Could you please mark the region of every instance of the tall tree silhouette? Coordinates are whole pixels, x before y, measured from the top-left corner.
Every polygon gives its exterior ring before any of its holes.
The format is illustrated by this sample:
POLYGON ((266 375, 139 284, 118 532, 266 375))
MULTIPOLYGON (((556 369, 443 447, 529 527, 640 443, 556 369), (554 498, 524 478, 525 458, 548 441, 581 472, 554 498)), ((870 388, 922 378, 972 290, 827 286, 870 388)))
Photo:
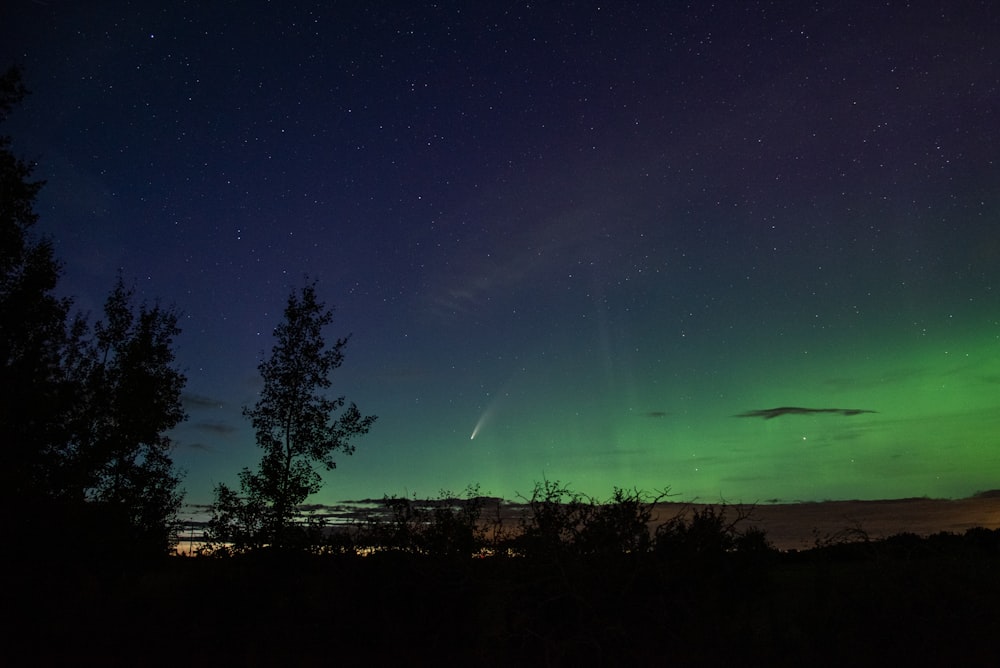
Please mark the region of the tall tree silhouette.
MULTIPOLYGON (((76 548, 73 553, 98 545, 105 550, 138 545, 162 552, 174 541, 174 518, 181 499, 165 433, 183 417, 179 395, 186 379, 173 366, 172 343, 178 331, 176 313, 160 307, 132 307, 132 294, 119 279, 105 306, 105 319, 91 330, 82 316, 71 317, 72 300, 54 295, 62 270, 49 239, 35 233, 34 201, 43 183, 31 180, 33 165, 13 155, 10 137, 0 136, 0 518, 10 539, 32 553, 76 548)), ((0 123, 27 95, 18 67, 11 67, 0 76, 0 123)))
POLYGON ((316 467, 332 470, 336 467, 334 453, 352 454, 355 448, 352 439, 368 432, 377 416, 363 416, 354 403, 347 404, 344 396, 330 398, 323 392, 331 386, 330 374, 342 364, 349 337, 336 339, 332 346, 327 346, 322 330, 332 322, 332 312, 316 297, 316 283, 312 282, 289 296, 282 321, 274 331, 276 342, 269 357, 258 366, 264 385, 254 408, 243 408, 255 431, 258 444, 264 451, 258 471, 244 469, 240 474, 240 494, 223 484, 216 486, 216 501, 209 534, 215 541, 232 543, 237 550, 267 544, 285 547, 300 540, 301 529, 296 522, 297 506, 322 487, 322 479, 316 467))
MULTIPOLYGON (((10 513, 15 526, 28 527, 32 522, 26 514, 57 485, 53 477, 68 437, 67 406, 73 395, 63 364, 69 339, 66 327, 71 302, 53 294, 62 270, 55 258, 51 241, 33 232, 39 216, 34 211, 34 201, 44 182, 31 180, 34 165, 14 156, 9 136, 0 136, 0 513, 10 513)), ((19 68, 11 67, 0 76, 0 122, 4 121, 27 94, 19 68)), ((10 522, 4 522, 9 531, 17 531, 10 522)))
POLYGON ((167 432, 185 418, 180 395, 187 379, 174 365, 173 341, 180 331, 175 310, 158 305, 134 304, 134 293, 120 277, 105 303, 103 320, 94 324, 94 335, 80 356, 76 372, 80 389, 77 436, 72 453, 76 493, 89 502, 103 525, 101 540, 116 543, 119 549, 134 548, 154 553, 164 553, 176 540, 176 515, 181 502, 178 473, 174 470, 170 454, 172 443, 167 432))

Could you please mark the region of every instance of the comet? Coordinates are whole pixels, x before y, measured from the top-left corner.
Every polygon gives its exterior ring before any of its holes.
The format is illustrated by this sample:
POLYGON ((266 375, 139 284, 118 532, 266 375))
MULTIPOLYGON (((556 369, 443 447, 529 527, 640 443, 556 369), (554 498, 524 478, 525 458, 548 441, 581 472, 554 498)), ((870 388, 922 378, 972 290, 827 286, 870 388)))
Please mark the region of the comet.
POLYGON ((498 396, 492 400, 480 416, 476 426, 472 428, 472 435, 468 437, 470 441, 474 441, 479 434, 493 417, 493 413, 496 413, 497 402, 500 400, 498 396))
POLYGON ((473 430, 470 436, 470 440, 474 440, 483 427, 488 421, 492 413, 493 404, 492 404, 486 408, 475 425, 473 430))
POLYGON ((485 414, 476 424, 470 436, 470 440, 474 440, 476 436, 481 428, 484 422, 485 414))
POLYGON ((486 393, 488 400, 486 407, 483 411, 470 435, 470 440, 474 440, 486 425, 491 421, 494 414, 509 395, 508 390, 514 380, 513 376, 503 385, 500 391, 494 394, 486 393))

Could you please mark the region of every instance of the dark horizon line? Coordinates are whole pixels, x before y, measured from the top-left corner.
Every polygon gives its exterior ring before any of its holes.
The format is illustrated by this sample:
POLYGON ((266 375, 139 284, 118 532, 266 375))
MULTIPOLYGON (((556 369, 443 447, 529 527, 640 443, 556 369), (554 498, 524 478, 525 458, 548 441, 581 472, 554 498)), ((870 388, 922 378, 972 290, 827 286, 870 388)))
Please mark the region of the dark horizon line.
MULTIPOLYGON (((952 502, 968 500, 978 500, 1000 498, 1000 488, 991 490, 979 491, 967 496, 956 498, 921 496, 912 496, 892 498, 865 499, 861 498, 840 499, 806 500, 799 499, 791 500, 772 498, 753 502, 720 500, 712 502, 698 499, 683 501, 675 501, 664 498, 655 505, 667 504, 672 505, 725 505, 729 506, 772 505, 811 505, 833 503, 866 503, 879 504, 884 503, 930 501, 937 502, 952 502)), ((350 511, 343 506, 360 505, 382 505, 386 498, 367 498, 354 500, 344 500, 329 504, 316 503, 302 504, 301 508, 308 511, 333 510, 350 511)), ((453 502, 463 502, 470 499, 462 497, 453 497, 445 499, 435 498, 422 499, 409 497, 407 501, 422 504, 439 504, 453 502)), ((490 495, 481 495, 471 499, 485 500, 500 502, 512 507, 529 505, 529 501, 517 500, 510 500, 490 495)), ((184 503, 184 507, 191 509, 208 510, 213 504, 184 503)), ((389 496, 389 500, 405 498, 389 496)))

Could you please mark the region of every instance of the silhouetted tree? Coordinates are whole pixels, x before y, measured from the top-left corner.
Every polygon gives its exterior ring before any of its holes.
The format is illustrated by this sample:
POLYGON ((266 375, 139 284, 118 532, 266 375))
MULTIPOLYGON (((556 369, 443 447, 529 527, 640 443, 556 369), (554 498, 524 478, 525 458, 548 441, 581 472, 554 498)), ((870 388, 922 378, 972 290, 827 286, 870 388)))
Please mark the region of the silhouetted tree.
POLYGON ((239 492, 223 483, 216 485, 214 502, 206 533, 209 545, 209 553, 241 553, 261 548, 266 541, 266 533, 268 512, 267 501, 263 495, 251 493, 254 487, 254 473, 245 467, 239 474, 240 488, 245 496, 241 497, 239 492))
MULTIPOLYGON (((33 165, 13 156, 9 137, 0 137, 0 506, 6 533, 34 552, 72 547, 124 545, 164 551, 174 540, 174 519, 180 500, 165 433, 183 417, 179 396, 185 379, 173 366, 172 338, 178 333, 176 313, 159 307, 132 309, 132 293, 119 281, 105 306, 105 321, 97 324, 92 334, 83 316, 70 317, 71 300, 54 295, 62 271, 49 239, 33 233, 38 217, 32 208, 42 182, 30 180, 33 165)), ((0 122, 27 94, 18 68, 12 67, 0 76, 0 122)))
POLYGON ((616 555, 625 554, 640 555, 650 551, 652 547, 652 537, 649 526, 657 503, 670 494, 667 488, 651 496, 636 489, 631 490, 615 487, 612 498, 603 503, 593 505, 576 538, 576 548, 579 553, 587 555, 616 555))
MULTIPOLYGON (((33 209, 36 196, 44 182, 30 180, 34 165, 14 156, 9 136, 0 136, 0 459, 0 495, 18 500, 15 510, 4 498, 1 507, 19 515, 54 487, 50 475, 67 435, 66 412, 68 399, 72 396, 62 365, 67 343, 66 321, 71 304, 69 300, 55 297, 54 290, 61 273, 60 264, 55 260, 51 240, 35 235, 33 228, 39 218, 33 209)), ((27 93, 18 67, 10 67, 0 78, 0 122, 4 121, 27 93)))
POLYGON ((243 408, 255 430, 258 444, 264 451, 258 471, 244 469, 240 474, 240 494, 236 493, 224 484, 217 485, 213 516, 209 528, 210 540, 223 543, 240 541, 250 546, 264 544, 286 546, 299 542, 302 532, 296 521, 297 507, 311 494, 321 490, 322 480, 316 466, 332 471, 336 466, 333 456, 337 451, 352 455, 355 447, 350 440, 368 432, 376 417, 362 415, 354 403, 347 405, 343 396, 331 399, 322 392, 331 386, 330 374, 341 365, 349 337, 336 339, 332 347, 326 345, 322 330, 332 322, 332 313, 317 298, 314 282, 289 296, 282 322, 275 329, 276 343, 269 358, 258 366, 265 385, 254 408, 243 408), (255 541, 238 538, 248 532, 256 535, 255 541))
POLYGON ((133 305, 134 293, 120 277, 105 303, 103 320, 95 323, 93 339, 84 346, 75 369, 79 387, 77 435, 71 463, 75 474, 72 482, 102 525, 96 539, 153 552, 165 552, 176 542, 177 516, 182 496, 178 490, 180 479, 171 460, 172 440, 165 434, 185 418, 180 395, 187 378, 174 366, 173 339, 180 333, 176 311, 157 305, 133 305))

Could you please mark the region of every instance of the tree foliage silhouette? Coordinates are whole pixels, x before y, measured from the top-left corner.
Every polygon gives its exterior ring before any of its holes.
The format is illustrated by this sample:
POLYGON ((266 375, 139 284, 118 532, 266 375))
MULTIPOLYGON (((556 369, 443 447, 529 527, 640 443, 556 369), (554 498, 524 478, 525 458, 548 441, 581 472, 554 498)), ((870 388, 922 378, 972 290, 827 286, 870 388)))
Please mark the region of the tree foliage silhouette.
POLYGON ((463 561, 491 547, 488 524, 484 521, 483 512, 490 501, 496 503, 499 511, 499 500, 490 500, 480 495, 479 484, 466 486, 463 496, 441 489, 437 498, 423 501, 396 495, 386 495, 382 501, 382 512, 369 516, 366 523, 360 525, 354 539, 357 546, 376 552, 400 552, 463 561))
POLYGON ((185 418, 180 395, 187 379, 174 365, 173 339, 180 333, 174 309, 134 303, 134 290, 126 288, 120 275, 105 304, 104 319, 94 325, 94 336, 84 347, 77 365, 80 391, 79 426, 74 453, 78 492, 100 512, 107 531, 113 532, 122 549, 128 544, 161 553, 176 542, 177 515, 180 505, 179 478, 170 456, 172 441, 166 433, 185 418))
MULTIPOLYGON (((36 501, 53 487, 51 475, 67 437, 67 404, 72 395, 62 364, 67 344, 66 322, 71 304, 69 300, 55 296, 54 292, 62 270, 54 255, 51 241, 34 233, 38 217, 34 210, 34 201, 44 182, 30 180, 34 165, 13 155, 10 137, 0 135, 0 454, 0 495, 20 500, 14 504, 0 503, 5 513, 17 506, 36 501)), ((0 78, 0 122, 4 121, 27 94, 19 68, 11 67, 0 78)))
POLYGON ((316 468, 335 469, 334 453, 352 454, 355 448, 352 439, 368 432, 376 417, 362 415, 354 403, 347 404, 343 396, 331 399, 323 392, 331 386, 330 374, 342 364, 349 337, 336 339, 331 347, 326 345, 322 330, 332 322, 332 313, 316 296, 316 283, 312 282, 289 296, 282 321, 274 331, 276 342, 269 357, 258 366, 264 385, 254 408, 243 408, 255 431, 258 444, 264 451, 258 471, 244 470, 239 474, 240 494, 224 484, 218 485, 209 532, 211 541, 231 544, 237 551, 265 545, 286 546, 301 542, 304 529, 297 520, 297 506, 322 487, 322 478, 316 468))
MULTIPOLYGON (((175 514, 181 499, 165 433, 183 417, 179 398, 185 379, 173 366, 172 340, 178 333, 176 313, 158 306, 132 308, 132 294, 119 279, 106 304, 105 319, 91 330, 83 316, 70 316, 72 300, 54 294, 63 270, 48 238, 35 233, 34 202, 43 182, 31 180, 33 165, 13 155, 9 136, 0 136, 0 507, 6 533, 35 552, 70 547, 75 554, 97 545, 107 549, 142 547, 162 552, 173 542, 175 514)), ((27 95, 18 67, 11 67, 0 76, 0 123, 27 95)))

